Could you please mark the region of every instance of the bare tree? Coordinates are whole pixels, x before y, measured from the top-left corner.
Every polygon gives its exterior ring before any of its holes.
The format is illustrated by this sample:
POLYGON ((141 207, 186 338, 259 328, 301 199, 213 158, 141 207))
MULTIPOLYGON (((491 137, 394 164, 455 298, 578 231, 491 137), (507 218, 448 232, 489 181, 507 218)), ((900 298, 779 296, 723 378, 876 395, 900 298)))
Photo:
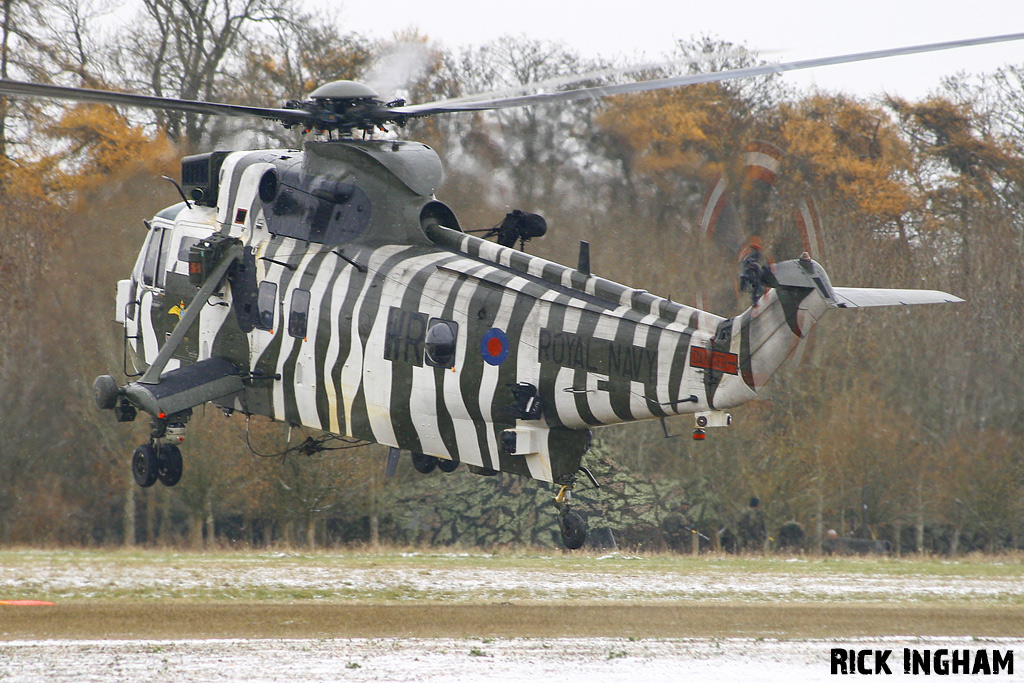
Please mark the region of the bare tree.
MULTIPOLYGON (((224 91, 228 72, 237 73, 237 63, 233 64, 246 40, 259 41, 252 31, 260 24, 286 23, 295 16, 292 0, 143 0, 144 13, 140 20, 144 27, 130 31, 122 59, 131 86, 158 96, 194 100, 216 100, 224 91)), ((199 114, 167 111, 157 113, 157 121, 173 141, 181 141, 196 146, 203 142, 208 117, 199 114)))

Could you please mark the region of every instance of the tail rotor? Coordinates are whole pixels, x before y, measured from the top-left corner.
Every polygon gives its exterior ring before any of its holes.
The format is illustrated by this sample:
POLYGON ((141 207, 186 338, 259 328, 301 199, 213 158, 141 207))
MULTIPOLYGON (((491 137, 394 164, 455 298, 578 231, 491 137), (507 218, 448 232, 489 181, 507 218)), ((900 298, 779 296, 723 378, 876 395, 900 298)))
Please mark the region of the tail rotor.
MULTIPOLYGON (((785 155, 782 149, 766 141, 754 140, 747 145, 742 157, 743 163, 734 182, 725 172, 715 178, 704 198, 699 215, 700 234, 712 261, 730 265, 737 277, 731 285, 721 279, 716 283, 708 283, 698 296, 698 306, 721 315, 732 315, 760 300, 771 285, 773 263, 806 255, 816 261, 824 260, 824 231, 816 203, 812 195, 806 192, 779 191, 785 183, 784 168, 785 155), (785 197, 798 196, 795 207, 785 197)), ((800 357, 806 355, 808 340, 803 338, 795 353, 800 357)))

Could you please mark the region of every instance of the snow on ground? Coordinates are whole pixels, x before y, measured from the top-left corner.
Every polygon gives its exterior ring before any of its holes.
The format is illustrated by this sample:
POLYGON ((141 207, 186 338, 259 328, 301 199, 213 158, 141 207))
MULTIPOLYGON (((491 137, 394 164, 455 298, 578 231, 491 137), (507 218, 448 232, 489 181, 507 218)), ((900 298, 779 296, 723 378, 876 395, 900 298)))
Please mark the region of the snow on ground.
POLYGON ((121 594, 143 593, 150 597, 200 597, 218 593, 245 594, 258 590, 266 594, 302 593, 311 598, 372 599, 385 595, 398 600, 478 601, 481 597, 541 601, 568 599, 670 601, 690 600, 799 601, 809 600, 876 601, 896 596, 903 601, 925 601, 935 599, 1001 602, 1024 597, 1024 581, 1011 577, 968 577, 957 575, 898 575, 881 571, 876 575, 838 572, 799 572, 790 567, 778 571, 738 572, 709 569, 698 572, 644 571, 644 558, 635 558, 636 570, 590 571, 585 569, 463 568, 416 566, 352 567, 327 561, 307 562, 293 557, 276 561, 232 559, 223 563, 190 556, 179 563, 102 561, 0 566, 0 596, 15 589, 21 594, 57 596, 63 599, 101 597, 114 590, 121 594))
MULTIPOLYGON (((251 683, 325 681, 507 682, 556 680, 560 683, 600 683, 618 681, 742 681, 746 682, 833 681, 829 657, 832 648, 896 650, 890 663, 895 677, 902 678, 902 648, 994 649, 1024 651, 1024 639, 923 638, 910 637, 836 640, 709 638, 655 639, 601 638, 482 638, 71 640, 0 641, 0 683, 148 681, 166 683, 219 681, 251 683)), ((698 571, 647 570, 647 560, 618 555, 581 561, 574 566, 538 561, 506 568, 453 557, 448 567, 430 563, 382 561, 377 566, 320 558, 266 555, 221 560, 188 555, 161 561, 83 556, 0 565, 0 592, 64 599, 137 595, 148 599, 259 596, 269 599, 300 593, 302 598, 471 601, 522 600, 638 600, 662 603, 699 600, 782 601, 954 601, 1020 604, 1024 583, 1014 575, 961 575, 955 566, 946 574, 904 574, 878 565, 874 573, 806 567, 804 572, 787 563, 757 571, 736 572, 710 565, 698 571)))
POLYGON ((247 683, 345 681, 431 682, 512 682, 552 680, 562 683, 735 681, 775 683, 834 681, 829 658, 832 647, 894 649, 889 663, 895 678, 902 678, 902 648, 1021 650, 1024 642, 1006 639, 926 638, 894 638, 835 642, 815 640, 707 639, 638 640, 601 638, 593 639, 361 639, 83 641, 0 641, 0 681, 24 683, 48 681, 104 683, 119 681, 182 683, 197 681, 243 681, 247 683))

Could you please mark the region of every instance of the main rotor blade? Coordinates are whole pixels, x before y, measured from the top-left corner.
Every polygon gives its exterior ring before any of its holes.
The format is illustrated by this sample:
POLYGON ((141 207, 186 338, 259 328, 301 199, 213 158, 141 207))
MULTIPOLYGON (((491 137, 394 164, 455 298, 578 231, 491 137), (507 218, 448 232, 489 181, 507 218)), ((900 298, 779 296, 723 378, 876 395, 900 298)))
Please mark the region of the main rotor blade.
POLYGON ((103 104, 153 109, 182 111, 202 114, 251 117, 279 120, 285 123, 298 123, 308 118, 310 114, 304 110, 256 107, 151 96, 81 88, 39 84, 5 79, 0 79, 0 94, 103 104))
POLYGON ((750 54, 744 49, 708 53, 684 60, 664 60, 657 62, 648 62, 616 67, 608 67, 585 72, 555 77, 492 91, 479 93, 443 100, 446 106, 468 102, 488 101, 510 97, 542 89, 554 89, 581 83, 585 81, 663 69, 681 64, 699 65, 715 58, 719 59, 750 54))
POLYGON ((699 74, 695 74, 622 84, 519 96, 477 99, 473 96, 417 105, 394 107, 378 107, 358 121, 341 120, 336 116, 300 109, 268 108, 161 97, 70 87, 38 84, 0 78, 0 94, 163 110, 182 111, 212 115, 254 117, 277 120, 288 126, 307 123, 337 128, 369 122, 376 125, 389 121, 403 122, 406 118, 467 111, 484 111, 605 97, 628 93, 649 91, 696 84, 730 80, 825 66, 1024 39, 1024 33, 1019 33, 881 50, 699 74))
POLYGON ((1024 39, 1024 33, 1010 34, 886 49, 783 63, 771 64, 699 74, 694 74, 630 83, 577 89, 553 93, 542 93, 522 96, 469 101, 465 98, 392 108, 388 110, 395 115, 419 116, 466 111, 485 111, 595 98, 600 98, 629 93, 651 91, 681 86, 723 81, 849 63, 1024 39))

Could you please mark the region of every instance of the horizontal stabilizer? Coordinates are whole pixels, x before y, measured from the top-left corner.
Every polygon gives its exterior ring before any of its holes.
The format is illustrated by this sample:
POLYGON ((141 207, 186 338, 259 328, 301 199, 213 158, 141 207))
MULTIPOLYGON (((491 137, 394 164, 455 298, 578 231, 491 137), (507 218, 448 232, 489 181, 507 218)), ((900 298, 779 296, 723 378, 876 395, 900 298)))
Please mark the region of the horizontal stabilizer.
POLYGON ((833 287, 835 306, 841 308, 907 305, 939 303, 950 303, 963 302, 964 300, 956 296, 938 290, 896 289, 833 287))

